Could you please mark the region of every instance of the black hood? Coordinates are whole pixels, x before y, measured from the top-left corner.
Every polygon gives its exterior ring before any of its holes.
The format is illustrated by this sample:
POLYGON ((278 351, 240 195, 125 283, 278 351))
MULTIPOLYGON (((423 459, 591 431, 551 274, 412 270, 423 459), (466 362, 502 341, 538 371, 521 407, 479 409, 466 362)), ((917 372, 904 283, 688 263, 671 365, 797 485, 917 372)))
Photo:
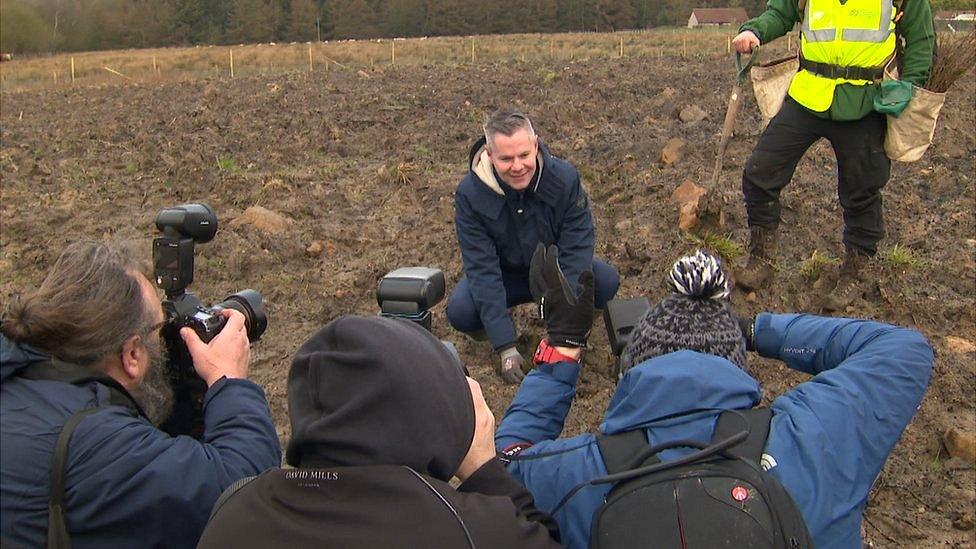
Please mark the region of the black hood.
POLYGON ((288 376, 288 404, 293 436, 287 447, 286 460, 291 466, 318 467, 379 465, 404 465, 443 480, 451 479, 470 447, 474 430, 474 409, 469 387, 458 359, 431 334, 412 322, 379 317, 344 316, 333 321, 318 331, 299 348, 288 376))
POLYGON ((0 381, 4 381, 19 371, 33 363, 49 360, 47 355, 25 343, 16 343, 0 333, 0 381))

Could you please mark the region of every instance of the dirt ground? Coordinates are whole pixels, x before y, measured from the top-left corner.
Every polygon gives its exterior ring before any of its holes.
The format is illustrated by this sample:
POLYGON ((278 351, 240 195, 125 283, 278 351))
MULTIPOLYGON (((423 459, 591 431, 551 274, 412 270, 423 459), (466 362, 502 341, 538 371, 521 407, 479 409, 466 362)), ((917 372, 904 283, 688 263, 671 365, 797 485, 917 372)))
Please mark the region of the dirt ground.
MULTIPOLYGON (((420 265, 442 268, 451 288, 462 272, 453 226, 453 191, 466 170, 466 155, 486 111, 511 102, 527 112, 554 153, 576 164, 591 195, 597 226, 597 255, 618 267, 623 281, 617 297, 664 297, 663 276, 673 260, 697 246, 676 229, 677 209, 669 194, 685 178, 706 182, 734 73, 726 57, 697 60, 665 59, 586 60, 560 64, 507 62, 495 65, 410 67, 178 83, 2 94, 0 157, 0 288, 4 300, 37 282, 65 243, 83 237, 137 239, 148 253, 158 209, 191 201, 208 201, 220 215, 221 229, 214 242, 198 246, 194 290, 209 303, 245 287, 264 292, 271 322, 265 337, 253 349, 252 377, 266 388, 283 442, 289 437, 285 382, 292 352, 315 328, 342 313, 375 314, 374 292, 379 277, 396 267, 420 265), (262 206, 286 218, 280 227, 257 228, 241 215, 250 206, 262 206), (672 136, 687 141, 683 158, 670 166, 659 163, 660 151, 672 136), (697 104, 709 114, 702 122, 681 123, 676 113, 697 104), (318 256, 305 251, 316 240, 322 248, 318 256)), ((974 543, 974 463, 949 456, 942 440, 946 429, 976 432, 976 346, 976 265, 976 136, 974 114, 976 82, 970 73, 949 96, 932 147, 920 163, 895 165, 884 195, 888 235, 882 246, 911 248, 922 262, 907 266, 879 259, 870 265, 868 292, 844 314, 917 327, 938 351, 932 382, 918 415, 897 446, 869 500, 863 537, 872 546, 973 547, 974 543)), ((841 213, 836 199, 835 164, 829 144, 819 143, 806 155, 785 194, 777 282, 751 298, 736 290, 732 301, 738 313, 819 311, 817 303, 829 280, 817 282, 801 268, 814 251, 841 256, 841 213)), ((615 386, 607 374, 611 359, 602 322, 598 321, 565 435, 596 429, 615 386)), ((739 191, 740 171, 758 137, 759 115, 749 95, 725 159, 722 186, 732 239, 744 246, 747 235, 739 191)), ((445 318, 443 302, 434 309, 434 334, 455 342, 499 420, 515 391, 495 377, 491 350, 452 331, 445 318)), ((752 372, 763 382, 767 401, 805 378, 775 362, 752 357, 752 372)), ((515 312, 522 350, 532 350, 543 329, 527 305, 515 312)))

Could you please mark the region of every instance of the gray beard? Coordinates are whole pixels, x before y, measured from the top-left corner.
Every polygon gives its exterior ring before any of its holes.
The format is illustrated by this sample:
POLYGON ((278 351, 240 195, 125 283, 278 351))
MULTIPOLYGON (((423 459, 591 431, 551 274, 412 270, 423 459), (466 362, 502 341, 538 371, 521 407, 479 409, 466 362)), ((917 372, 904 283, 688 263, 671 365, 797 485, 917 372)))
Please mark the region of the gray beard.
POLYGON ((162 424, 171 414, 174 403, 173 389, 167 374, 167 366, 168 359, 166 351, 159 343, 148 345, 150 356, 150 367, 145 379, 134 398, 139 404, 152 424, 158 426, 162 424))

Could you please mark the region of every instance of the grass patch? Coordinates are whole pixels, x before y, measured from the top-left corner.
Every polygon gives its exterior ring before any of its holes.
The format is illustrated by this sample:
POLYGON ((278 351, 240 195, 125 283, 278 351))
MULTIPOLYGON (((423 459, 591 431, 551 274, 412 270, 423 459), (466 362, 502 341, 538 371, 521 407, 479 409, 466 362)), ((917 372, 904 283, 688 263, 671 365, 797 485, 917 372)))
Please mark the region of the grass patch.
POLYGON ((125 166, 125 173, 128 175, 135 175, 139 170, 138 165, 134 162, 128 162, 125 166))
POLYGON ((217 166, 221 171, 234 172, 238 172, 239 168, 236 162, 233 158, 217 158, 217 166))
POLYGON ((925 267, 925 262, 919 255, 919 254, 910 248, 896 244, 890 248, 881 251, 879 255, 884 264, 896 269, 902 270, 909 269, 919 269, 925 267))
POLYGON ((817 280, 825 269, 840 264, 840 259, 831 256, 818 250, 814 250, 810 257, 802 262, 799 269, 801 275, 810 280, 817 280))
POLYGON ((468 112, 466 116, 469 123, 473 125, 477 125, 480 126, 484 124, 484 115, 481 111, 477 109, 473 109, 468 112))
POLYGON ((417 173, 416 166, 410 162, 399 162, 391 171, 393 182, 399 185, 408 185, 413 182, 417 173))
POLYGON ((702 235, 686 234, 686 239, 700 247, 713 252, 728 261, 735 260, 745 254, 744 249, 731 238, 731 233, 728 235, 718 235, 710 232, 706 232, 702 235))

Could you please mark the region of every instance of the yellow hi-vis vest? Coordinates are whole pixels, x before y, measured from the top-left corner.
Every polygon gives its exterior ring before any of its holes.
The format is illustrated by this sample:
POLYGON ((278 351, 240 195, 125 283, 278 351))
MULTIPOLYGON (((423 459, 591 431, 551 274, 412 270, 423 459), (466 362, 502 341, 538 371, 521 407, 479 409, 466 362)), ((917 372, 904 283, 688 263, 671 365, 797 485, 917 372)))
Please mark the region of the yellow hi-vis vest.
MULTIPOLYGON (((811 61, 844 67, 880 67, 894 54, 896 44, 895 19, 896 11, 891 0, 848 0, 843 4, 838 0, 807 0, 802 25, 801 50, 803 58, 811 61)), ((828 110, 832 102, 836 85, 842 83, 865 85, 872 83, 868 80, 853 80, 842 78, 830 78, 802 69, 795 76, 789 89, 789 95, 800 104, 815 112, 823 112, 828 110)))

